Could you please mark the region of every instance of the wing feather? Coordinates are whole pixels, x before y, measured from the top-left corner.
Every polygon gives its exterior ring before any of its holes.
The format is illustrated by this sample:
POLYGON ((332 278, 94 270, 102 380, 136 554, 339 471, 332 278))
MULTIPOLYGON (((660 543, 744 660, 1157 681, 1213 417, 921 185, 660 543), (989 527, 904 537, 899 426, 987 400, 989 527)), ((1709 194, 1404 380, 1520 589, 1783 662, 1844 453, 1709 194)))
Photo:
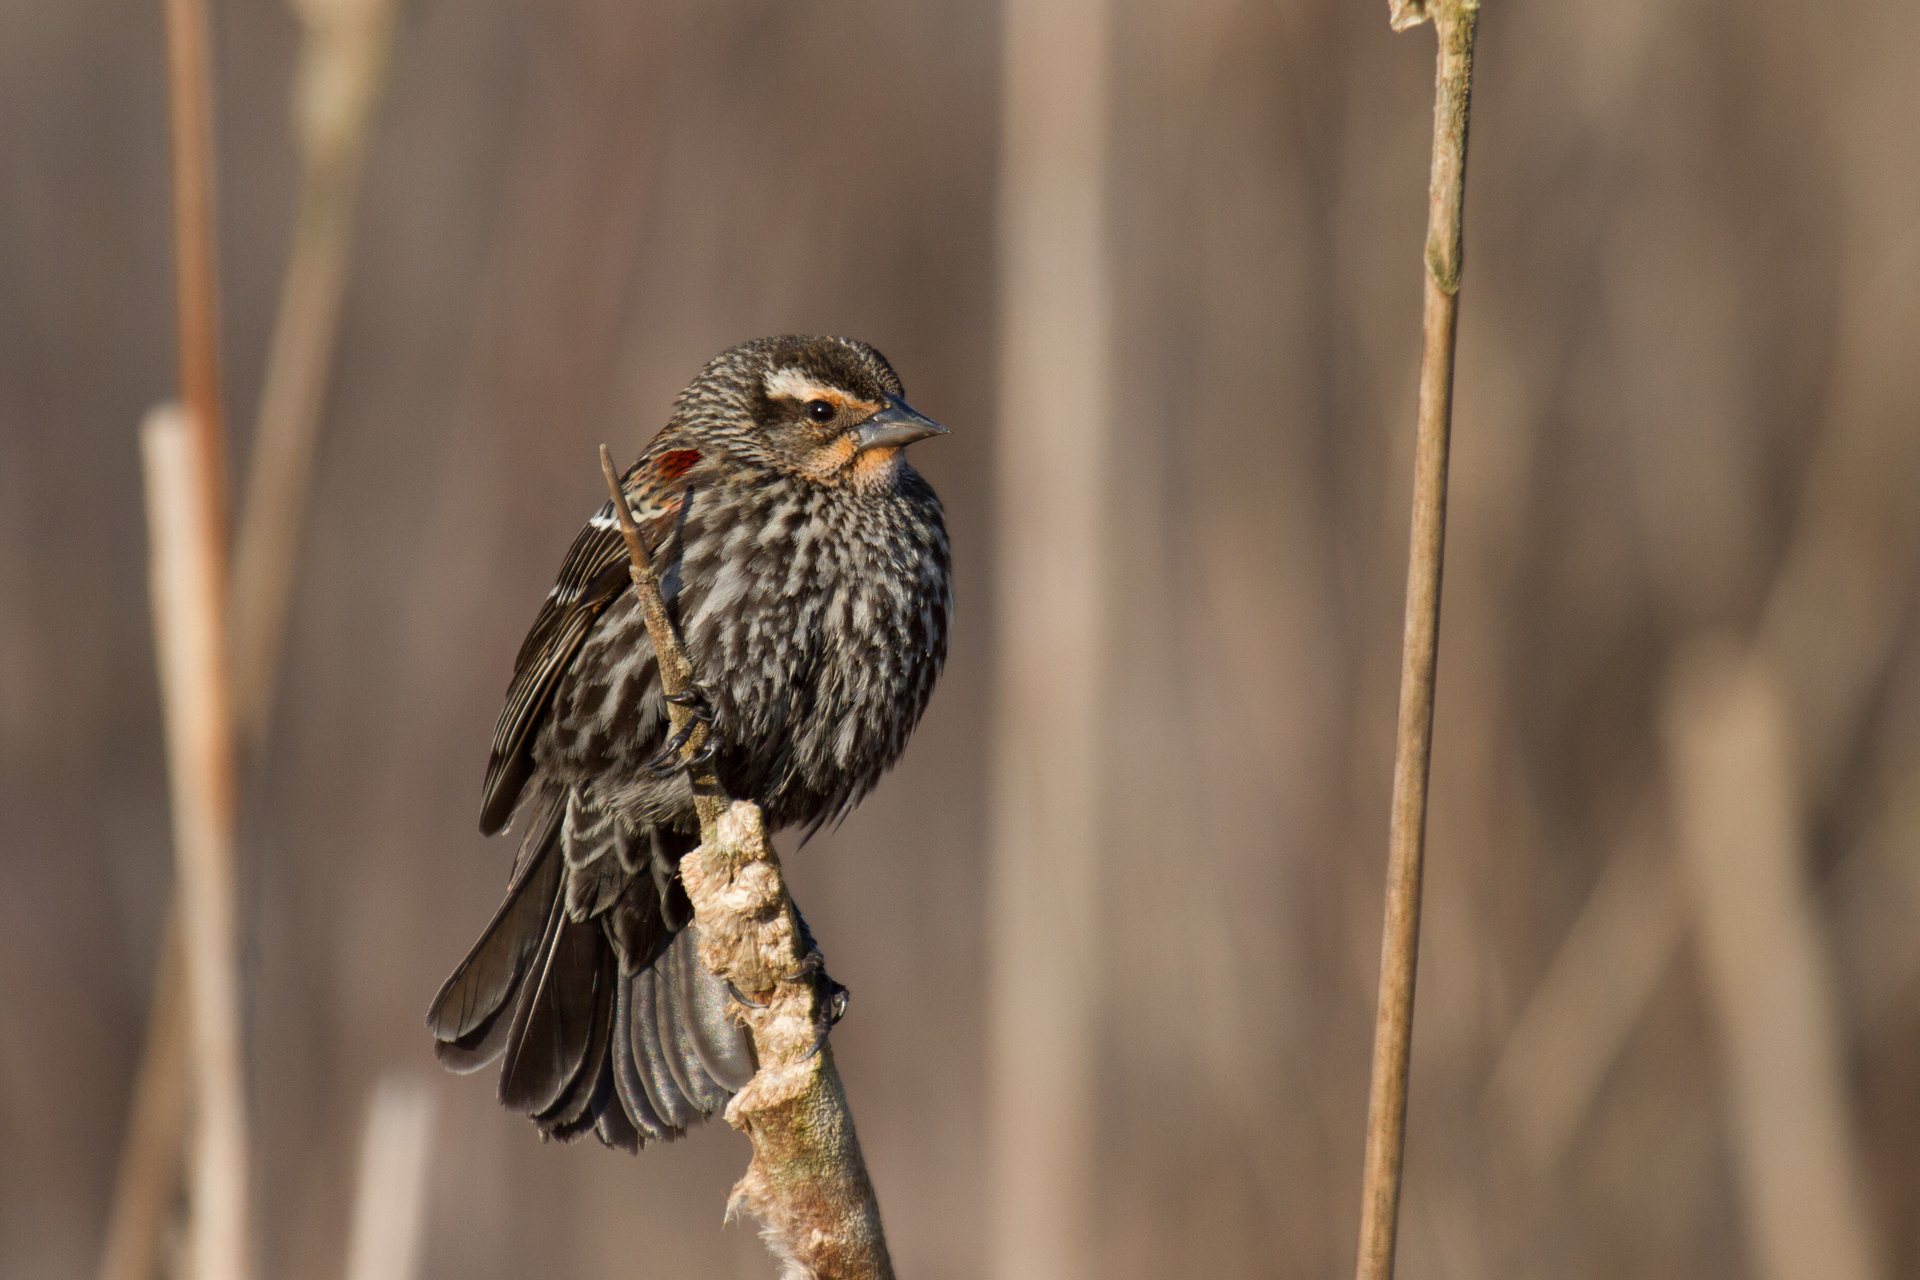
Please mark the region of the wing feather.
MULTIPOLYGON (((532 745, 559 683, 603 610, 630 586, 625 541, 608 500, 576 537, 554 586, 521 647, 504 706, 496 725, 483 792, 481 830, 492 835, 507 824, 533 771, 532 745)), ((623 486, 642 532, 654 552, 664 545, 685 505, 690 471, 701 456, 697 450, 664 448, 658 442, 624 477, 623 486)))

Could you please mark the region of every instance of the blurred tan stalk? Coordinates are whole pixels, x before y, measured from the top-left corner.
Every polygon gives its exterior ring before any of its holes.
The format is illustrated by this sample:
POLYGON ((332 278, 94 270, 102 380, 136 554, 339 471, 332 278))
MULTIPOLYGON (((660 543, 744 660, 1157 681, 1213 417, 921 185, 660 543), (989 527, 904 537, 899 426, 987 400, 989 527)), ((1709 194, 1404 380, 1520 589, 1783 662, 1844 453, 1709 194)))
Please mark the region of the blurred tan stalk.
POLYGON ((100 1280, 153 1280, 161 1247, 180 1192, 189 1088, 185 961, 180 900, 176 894, 168 914, 149 1006, 149 1029, 140 1064, 116 1181, 112 1213, 98 1273, 100 1280))
POLYGON ((1001 1280, 1083 1280, 1095 1273, 1096 1039, 1101 1005, 1098 880, 1102 814, 1100 708, 1105 656, 1104 486, 1109 473, 1110 295, 1106 218, 1111 20, 1108 0, 1007 0, 1003 10, 1003 122, 999 208, 1000 370, 997 496, 998 670, 992 730, 988 959, 989 1274, 1001 1280))
MULTIPOLYGON (((710 762, 695 764, 712 730, 699 721, 682 747, 699 817, 702 844, 681 860, 681 874, 692 905, 701 963, 753 1001, 739 1003, 740 1018, 753 1037, 757 1073, 727 1105, 726 1120, 750 1138, 755 1155, 729 1198, 728 1218, 743 1208, 761 1222, 763 1240, 781 1263, 783 1280, 892 1280, 894 1274, 877 1202, 829 1041, 820 1037, 822 990, 778 861, 755 804, 727 799, 710 762)), ((607 448, 603 443, 599 460, 629 553, 631 578, 655 652, 675 736, 688 729, 693 712, 673 699, 695 685, 693 669, 666 609, 658 582, 607 448)))
POLYGON ((231 610, 235 722, 240 741, 257 749, 269 717, 309 484, 350 259, 353 218, 369 130, 389 66, 397 6, 394 0, 294 0, 305 31, 293 106, 303 163, 297 220, 263 385, 243 516, 236 544, 231 610))
POLYGON ((249 1181, 234 895, 234 760, 226 682, 225 634, 210 476, 185 415, 175 407, 163 407, 150 414, 141 431, 149 521, 153 604, 168 755, 177 880, 185 945, 190 1055, 194 1078, 190 1244, 194 1273, 204 1280, 244 1280, 250 1274, 249 1181))
MULTIPOLYGON (((294 0, 305 29, 294 111, 304 163, 299 209, 267 370, 228 605, 234 724, 240 741, 258 748, 269 714, 311 466, 348 266, 353 212, 369 123, 385 80, 397 7, 395 0, 294 0)), ((154 1274, 165 1220, 177 1189, 187 1098, 183 999, 165 1000, 165 976, 182 965, 180 931, 170 927, 163 950, 101 1269, 101 1280, 141 1280, 154 1274)), ((219 505, 218 535, 225 544, 224 452, 218 403, 218 366, 211 336, 195 340, 195 356, 182 358, 182 390, 212 425, 202 440, 219 505)), ((209 332, 218 324, 210 232, 204 252, 195 241, 180 248, 182 334, 209 332)), ((211 166, 190 148, 205 146, 205 103, 185 114, 176 104, 176 135, 191 153, 175 164, 179 222, 211 218, 211 178, 180 182, 178 174, 211 166)), ((169 27, 174 60, 198 55, 169 27)), ((205 18, 186 13, 178 24, 204 28, 205 18)), ((190 86, 205 79, 202 66, 185 74, 190 86)))
POLYGON ((1883 1274, 1863 1199, 1864 1182, 1841 1061, 1844 1039, 1826 941, 1806 889, 1791 748, 1779 687, 1764 655, 1747 653, 1725 638, 1709 638, 1690 647, 1677 662, 1664 725, 1680 847, 1692 883, 1708 984, 1718 1013, 1748 1220, 1759 1272, 1771 1280, 1874 1280, 1883 1274))
POLYGON ((1423 337, 1403 645, 1377 1016, 1373 1050, 1356 1276, 1361 1280, 1391 1280, 1395 1264, 1419 932, 1445 523, 1458 293, 1461 272, 1462 214, 1474 40, 1479 0, 1392 0, 1390 22, 1396 32, 1430 20, 1436 29, 1436 87, 1424 283, 1423 337))
MULTIPOLYGON (((1672 838, 1640 822, 1610 855, 1598 882, 1512 1030, 1489 1082, 1487 1101, 1507 1115, 1531 1167, 1544 1171, 1558 1164, 1640 1016, 1694 915, 1680 879, 1651 862, 1665 857, 1672 838)), ((1812 484, 1809 504, 1814 513, 1804 520, 1771 592, 1754 655, 1768 655, 1796 676, 1798 715, 1788 718, 1800 731, 1787 735, 1792 803, 1804 804, 1805 794, 1840 767, 1838 758, 1870 708, 1863 694, 1886 657, 1897 623, 1886 603, 1898 593, 1889 580, 1898 563, 1886 548, 1856 552, 1841 567, 1837 547, 1873 521, 1871 513, 1820 511, 1820 485, 1812 484)), ((1830 440, 1812 471, 1822 479, 1838 464, 1832 456, 1845 446, 1830 440)), ((1644 809, 1656 806, 1651 794, 1640 801, 1644 809)))
MULTIPOLYGON (((1895 648, 1909 567, 1904 551, 1913 517, 1909 495, 1920 466, 1905 413, 1915 381, 1906 341, 1917 313, 1910 289, 1913 253, 1891 263, 1878 255, 1879 237, 1863 236, 1848 275, 1841 322, 1848 358, 1835 385, 1826 429, 1808 466, 1793 536, 1768 592, 1752 650, 1766 659, 1782 694, 1796 813, 1789 828, 1798 831, 1805 811, 1844 769, 1846 754, 1873 709, 1871 693, 1895 648)), ((1635 1025, 1678 938, 1653 925, 1673 918, 1690 928, 1692 909, 1677 875, 1651 875, 1632 864, 1642 853, 1633 840, 1611 854, 1592 895, 1509 1036, 1487 1095, 1515 1123, 1529 1163, 1542 1170, 1557 1164, 1635 1025), (1531 1069, 1552 1062, 1562 1070, 1531 1069)), ((1846 934, 1863 956, 1881 939, 1912 937, 1907 911, 1920 894, 1907 893, 1899 907, 1846 934)), ((1858 969, 1863 983, 1889 982, 1883 948, 1858 969)), ((1861 871, 1875 886, 1852 901, 1884 903, 1886 877, 1861 871)), ((1650 794, 1638 803, 1657 808, 1650 794)), ((1670 848, 1663 831, 1652 837, 1670 848)))
POLYGON ((178 395, 190 422, 208 506, 202 534, 208 538, 213 597, 223 608, 227 586, 227 463, 219 345, 220 312, 215 227, 216 202, 212 125, 212 85, 209 61, 210 30, 205 0, 165 0, 176 340, 178 395))
POLYGON ((347 1280, 412 1280, 417 1271, 423 1230, 430 1148, 434 1124, 433 1094, 420 1079, 391 1072, 379 1078, 372 1092, 362 1138, 345 1276, 347 1280))
MULTIPOLYGON (((135 1088, 142 1103, 131 1139, 136 1145, 164 1140, 185 1126, 164 1114, 168 1078, 182 1074, 166 1053, 170 1045, 187 1045, 194 1100, 187 1248, 194 1274, 206 1280, 246 1280, 251 1266, 250 1183, 237 971, 233 856, 235 788, 226 625, 227 567, 226 439, 222 406, 209 23, 205 0, 165 0, 178 380, 182 405, 156 408, 142 426, 156 640, 167 742, 175 850, 179 961, 162 958, 161 969, 182 965, 187 999, 155 1008, 142 1069, 154 1073, 135 1088), (166 1013, 185 1008, 187 1035, 165 1024, 166 1013)), ((159 1184, 143 1195, 139 1184, 121 1186, 133 1205, 159 1205, 172 1178, 159 1148, 126 1153, 121 1168, 154 1172, 159 1184)), ((139 1244, 138 1219, 123 1231, 117 1205, 108 1233, 131 1261, 139 1244)))
POLYGON ((1689 928, 1684 898, 1667 857, 1665 814, 1649 797, 1637 811, 1503 1048, 1486 1090, 1489 1104, 1502 1113, 1529 1167, 1538 1173, 1554 1169, 1586 1116, 1608 1071, 1679 950, 1689 928))

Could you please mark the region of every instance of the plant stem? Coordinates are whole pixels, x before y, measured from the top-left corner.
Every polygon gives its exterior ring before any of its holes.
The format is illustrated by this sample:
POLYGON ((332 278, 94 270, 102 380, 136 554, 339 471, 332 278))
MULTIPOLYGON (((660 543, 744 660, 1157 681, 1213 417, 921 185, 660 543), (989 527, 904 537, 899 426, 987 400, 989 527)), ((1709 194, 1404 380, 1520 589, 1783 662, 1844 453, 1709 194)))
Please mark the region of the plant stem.
POLYGON ((214 536, 207 530, 209 477, 193 429, 178 410, 164 408, 151 414, 142 429, 150 535, 152 588, 185 953, 194 1108, 190 1204, 192 1265, 200 1280, 244 1280, 250 1272, 248 1147, 239 1011, 233 853, 233 750, 226 680, 224 611, 219 607, 214 536))
MULTIPOLYGON (((710 763, 689 768, 701 830, 701 845, 682 859, 681 872, 693 909, 701 962, 712 972, 755 998, 755 1007, 735 1006, 754 1039, 757 1073, 726 1107, 727 1122, 749 1135, 754 1149, 753 1162, 730 1196, 729 1215, 742 1206, 759 1218, 767 1246, 783 1263, 783 1276, 843 1280, 892 1280, 893 1272, 877 1203, 829 1043, 820 1037, 818 956, 809 952, 757 804, 728 800, 710 763)), ((667 613, 658 581, 608 451, 603 444, 600 462, 629 553, 631 577, 655 652, 664 693, 676 695, 695 685, 691 663, 667 613)), ((683 748, 684 761, 701 752, 711 729, 701 722, 683 748)), ((684 729, 691 710, 669 701, 671 731, 684 729)))
POLYGON ((1461 223, 1473 41, 1479 0, 1439 0, 1422 6, 1399 0, 1392 7, 1395 30, 1431 18, 1437 33, 1436 94, 1424 295, 1423 354, 1419 392, 1414 485, 1382 954, 1369 1106, 1360 1237, 1356 1273, 1358 1280, 1389 1280, 1393 1274, 1402 1168, 1419 925, 1442 569, 1458 287, 1461 267, 1461 223))
POLYGON ((209 27, 206 0, 165 0, 170 123, 178 379, 184 414, 154 414, 143 428, 151 525, 156 628, 167 724, 176 854, 180 879, 195 1106, 191 1191, 193 1266, 204 1280, 243 1280, 250 1272, 248 1141, 239 1017, 233 859, 235 784, 226 636, 227 562, 226 443, 222 413, 209 27))
MULTIPOLYGON (((347 265, 353 204, 364 145, 390 50, 397 0, 312 0, 295 6, 305 25, 297 113, 304 160, 300 206, 253 444, 253 465, 227 593, 234 732, 240 745, 259 749, 272 699, 284 623, 347 265)), ((99 1275, 101 1280, 150 1280, 182 1174, 188 1086, 184 938, 178 920, 183 909, 177 885, 158 969, 155 990, 99 1275)), ((170 36, 170 67, 176 76, 175 113, 176 243, 182 395, 189 398, 205 464, 217 475, 225 453, 221 432, 207 97, 202 14, 183 9, 170 36)), ((207 525, 224 531, 224 511, 215 510, 207 525)))
MULTIPOLYGON (((600 462, 629 554, 631 577, 645 623, 656 654, 663 692, 672 700, 694 686, 692 666, 669 617, 649 553, 635 523, 606 445, 600 446, 600 462)), ((710 762, 688 769, 703 838, 708 838, 712 824, 727 804, 710 762)), ((692 760, 704 748, 711 730, 703 723, 696 725, 683 749, 683 759, 692 760)), ((668 701, 670 733, 678 735, 692 716, 691 710, 675 702, 668 701)))
POLYGON ((165 0, 169 103, 176 317, 177 372, 181 402, 185 407, 208 486, 205 527, 215 542, 216 594, 224 605, 226 538, 226 471, 224 417, 222 412, 217 262, 214 231, 215 211, 208 26, 206 0, 165 0))
POLYGON ((176 891, 167 917, 150 1000, 145 1046, 137 1074, 98 1276, 100 1280, 153 1280, 159 1270, 159 1254, 180 1191, 189 1090, 185 962, 181 895, 176 891))
POLYGON ((368 139, 388 73, 398 0, 305 0, 294 5, 305 26, 295 111, 303 159, 299 206, 263 383, 241 520, 235 540, 230 612, 236 736, 243 748, 256 753, 262 745, 275 690, 312 469, 347 282, 355 207, 368 139))

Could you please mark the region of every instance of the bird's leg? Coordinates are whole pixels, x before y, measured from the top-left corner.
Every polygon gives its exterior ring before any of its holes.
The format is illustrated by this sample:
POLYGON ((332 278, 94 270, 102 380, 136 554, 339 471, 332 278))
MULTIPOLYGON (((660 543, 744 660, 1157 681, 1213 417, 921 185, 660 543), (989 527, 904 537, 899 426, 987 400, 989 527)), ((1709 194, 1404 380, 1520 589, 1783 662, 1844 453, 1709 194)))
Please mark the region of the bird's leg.
POLYGON ((829 1031, 845 1016, 850 1003, 850 990, 833 979, 822 968, 817 971, 816 981, 821 989, 818 1010, 814 1021, 815 1041, 807 1056, 813 1056, 825 1045, 829 1031))

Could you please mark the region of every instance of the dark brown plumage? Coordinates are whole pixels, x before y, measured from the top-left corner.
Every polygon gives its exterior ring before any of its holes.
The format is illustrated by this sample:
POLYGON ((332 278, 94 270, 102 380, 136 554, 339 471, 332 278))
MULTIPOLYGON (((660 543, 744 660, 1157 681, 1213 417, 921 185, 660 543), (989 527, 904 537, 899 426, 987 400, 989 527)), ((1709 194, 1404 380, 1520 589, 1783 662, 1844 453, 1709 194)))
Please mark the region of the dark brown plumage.
MULTIPOLYGON (((800 825, 809 833, 856 805, 900 755, 944 663, 950 606, 949 549, 938 498, 902 456, 905 444, 945 430, 906 407, 898 379, 878 351, 845 338, 777 337, 740 345, 716 357, 678 398, 671 420, 623 480, 712 717, 718 775, 728 794, 758 801, 771 828, 800 825)), ((580 533, 522 648, 495 736, 484 789, 481 829, 494 834, 519 810, 529 818, 504 905, 428 1013, 442 1062, 470 1072, 502 1056, 501 1102, 532 1116, 545 1134, 571 1138, 591 1127, 609 1146, 672 1138, 720 1107, 754 1072, 751 1042, 727 1011, 729 991, 697 961, 677 861, 698 840, 690 789, 683 770, 649 767, 666 742, 667 715, 651 645, 629 584, 625 546, 609 502, 580 533)))

